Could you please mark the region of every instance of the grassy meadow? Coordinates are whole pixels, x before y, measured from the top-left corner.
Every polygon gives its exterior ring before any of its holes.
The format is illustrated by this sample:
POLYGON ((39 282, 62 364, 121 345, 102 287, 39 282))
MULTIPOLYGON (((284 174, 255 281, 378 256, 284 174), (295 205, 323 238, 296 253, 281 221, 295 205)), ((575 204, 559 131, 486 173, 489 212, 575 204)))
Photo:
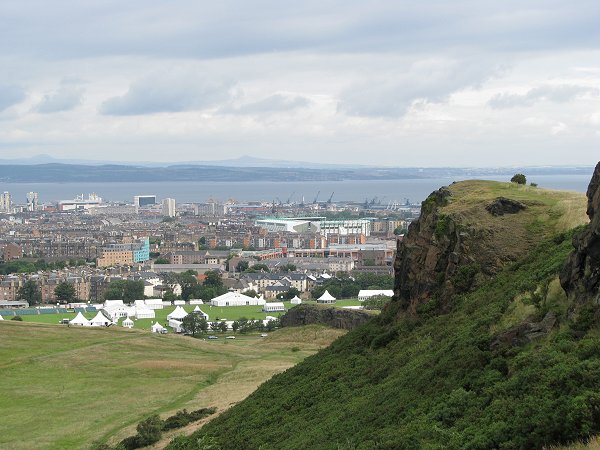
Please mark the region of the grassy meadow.
POLYGON ((2 416, 2 432, 0 436, 0 449, 43 449, 88 448, 94 442, 116 442, 134 433, 136 424, 148 415, 157 413, 164 417, 184 408, 191 410, 214 405, 221 411, 240 401, 271 376, 290 367, 329 344, 344 332, 315 326, 275 331, 266 338, 250 335, 231 340, 206 341, 172 334, 160 335, 118 327, 104 328, 83 328, 10 321, 2 321, 0 325, 0 412, 2 416))

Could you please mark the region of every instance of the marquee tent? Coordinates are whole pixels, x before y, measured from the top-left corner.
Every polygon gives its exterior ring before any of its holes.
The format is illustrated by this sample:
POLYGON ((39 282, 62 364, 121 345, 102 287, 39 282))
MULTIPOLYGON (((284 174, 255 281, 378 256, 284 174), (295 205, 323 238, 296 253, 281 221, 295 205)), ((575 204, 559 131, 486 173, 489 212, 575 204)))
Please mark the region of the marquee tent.
POLYGON ((175 319, 176 320, 180 320, 187 316, 188 314, 181 306, 177 306, 174 310, 174 311, 170 313, 167 317, 167 320, 175 319))
POLYGON ((83 316, 81 312, 79 312, 74 319, 70 320, 69 323, 70 325, 89 326, 91 325, 89 321, 83 316))
POLYGON ((326 290, 318 300, 317 298, 317 303, 335 303, 336 299, 326 290))

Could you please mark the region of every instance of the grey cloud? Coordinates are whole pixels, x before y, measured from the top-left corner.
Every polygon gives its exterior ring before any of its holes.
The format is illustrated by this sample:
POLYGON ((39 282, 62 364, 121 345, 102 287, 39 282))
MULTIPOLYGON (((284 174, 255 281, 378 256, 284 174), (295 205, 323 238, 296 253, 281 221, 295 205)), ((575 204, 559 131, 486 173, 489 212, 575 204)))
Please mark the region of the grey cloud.
POLYGON ((132 55, 205 58, 282 51, 307 50, 338 53, 405 51, 441 51, 445 49, 538 50, 587 46, 600 40, 600 29, 597 25, 600 7, 595 0, 578 0, 576 6, 560 0, 506 0, 502 2, 478 2, 470 0, 449 3, 443 0, 420 2, 405 0, 386 2, 328 1, 308 0, 292 5, 288 2, 265 0, 258 3, 229 0, 214 2, 187 0, 174 0, 167 5, 159 0, 134 0, 127 2, 92 0, 74 3, 66 0, 53 0, 51 9, 44 1, 25 0, 0 6, 0 38, 5 54, 28 54, 45 58, 132 55))
POLYGON ((45 95, 40 103, 37 105, 36 110, 41 113, 52 113, 71 110, 81 104, 83 90, 78 86, 63 82, 61 86, 56 90, 45 95))
POLYGON ((573 85, 549 85, 533 88, 524 94, 501 93, 494 96, 488 101, 488 105, 496 109, 500 109, 516 107, 526 107, 542 101, 547 101, 559 103, 567 102, 582 97, 580 96, 589 95, 598 96, 600 93, 600 89, 585 86, 573 85))
POLYGON ((410 108, 415 102, 438 103, 446 101, 452 93, 471 87, 475 87, 479 85, 485 80, 497 73, 497 69, 491 67, 481 62, 477 63, 439 60, 426 60, 417 62, 403 72, 390 74, 384 79, 371 78, 368 82, 354 85, 342 92, 338 105, 338 111, 352 116, 383 117, 400 117, 406 114, 410 108))
POLYGON ((24 89, 19 86, 13 85, 0 85, 0 112, 12 106, 21 102, 26 97, 24 89))
POLYGON ((311 104, 311 101, 305 97, 301 96, 290 96, 279 94, 274 94, 259 101, 247 104, 237 108, 231 108, 231 107, 221 110, 221 112, 237 114, 242 114, 269 113, 289 111, 308 106, 311 104))
POLYGON ((205 109, 216 105, 221 102, 229 100, 232 83, 225 81, 213 81, 182 73, 156 73, 133 83, 124 95, 110 98, 101 105, 100 112, 105 115, 138 115, 165 112, 179 112, 205 109))

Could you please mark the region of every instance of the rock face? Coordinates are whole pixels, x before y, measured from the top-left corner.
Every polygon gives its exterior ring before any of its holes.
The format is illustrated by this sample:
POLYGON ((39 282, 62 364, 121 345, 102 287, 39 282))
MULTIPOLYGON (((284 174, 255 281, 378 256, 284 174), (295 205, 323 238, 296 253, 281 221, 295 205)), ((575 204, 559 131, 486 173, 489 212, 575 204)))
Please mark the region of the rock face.
POLYGON ((349 330, 357 327, 367 322, 373 316, 363 311, 361 311, 301 304, 289 310, 286 314, 281 317, 281 323, 283 327, 308 325, 313 324, 318 324, 336 328, 349 330))
MULTIPOLYGON (((463 225, 459 216, 443 214, 440 209, 448 204, 452 198, 452 192, 447 188, 441 188, 430 195, 423 203, 419 220, 411 224, 408 232, 403 241, 399 242, 394 266, 395 270, 395 299, 400 301, 403 308, 414 310, 417 305, 430 299, 437 291, 443 299, 447 299, 456 291, 455 278, 459 276, 461 269, 470 267, 478 271, 473 249, 473 242, 478 232, 463 225)), ((466 275, 465 283, 461 283, 460 290, 468 290, 475 274, 471 273, 466 275)))
POLYGON ((588 204, 587 213, 590 219, 590 224, 581 232, 574 237, 573 242, 575 249, 563 269, 560 278, 561 284, 568 296, 571 306, 571 313, 575 312, 580 305, 591 304, 596 307, 600 306, 600 295, 599 291, 600 285, 600 161, 595 170, 587 191, 588 204))
POLYGON ((523 203, 518 201, 502 197, 499 197, 491 203, 486 207, 487 211, 494 216, 501 216, 505 214, 515 214, 527 208, 523 203))

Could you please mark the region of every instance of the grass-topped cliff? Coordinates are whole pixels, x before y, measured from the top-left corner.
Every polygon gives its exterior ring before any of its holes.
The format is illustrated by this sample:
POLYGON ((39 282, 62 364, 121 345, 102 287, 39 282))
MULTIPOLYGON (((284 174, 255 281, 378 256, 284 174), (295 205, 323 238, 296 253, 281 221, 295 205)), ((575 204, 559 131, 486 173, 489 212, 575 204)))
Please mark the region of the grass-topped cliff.
POLYGON ((214 448, 241 449, 371 449, 534 448, 581 439, 600 432, 600 332, 593 312, 571 315, 571 301, 560 286, 559 274, 573 249, 573 226, 583 223, 587 203, 582 196, 498 183, 466 181, 436 192, 424 203, 422 218, 412 226, 399 250, 396 265, 396 295, 382 315, 335 341, 331 346, 263 384, 256 392, 190 437, 178 439, 171 444, 172 449, 204 448, 209 442, 214 448))

